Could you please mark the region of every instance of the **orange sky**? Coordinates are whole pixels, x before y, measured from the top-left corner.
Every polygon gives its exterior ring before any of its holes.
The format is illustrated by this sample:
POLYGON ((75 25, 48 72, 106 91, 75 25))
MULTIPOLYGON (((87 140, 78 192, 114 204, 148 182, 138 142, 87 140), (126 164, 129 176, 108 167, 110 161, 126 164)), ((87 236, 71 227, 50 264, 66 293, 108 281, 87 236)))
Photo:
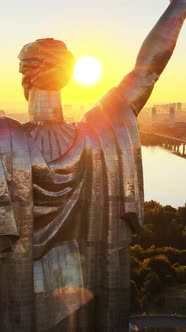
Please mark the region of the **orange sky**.
MULTIPOLYGON (((24 99, 21 86, 21 76, 18 72, 18 64, 17 55, 23 45, 38 38, 49 37, 64 40, 69 48, 77 58, 87 55, 95 56, 102 64, 104 72, 102 78, 96 85, 88 87, 82 87, 73 79, 63 92, 63 102, 67 103, 89 105, 93 103, 98 99, 109 89, 118 83, 127 72, 131 70, 134 64, 137 53, 145 37, 168 4, 168 0, 132 0, 108 0, 102 0, 101 5, 99 0, 91 0, 87 3, 83 0, 76 1, 68 0, 61 1, 35 0, 29 3, 22 0, 15 1, 7 0, 1 9, 0 18, 3 25, 1 32, 1 55, 0 70, 1 74, 0 91, 0 109, 11 111, 22 111, 27 109, 27 104, 24 99)), ((186 26, 184 28, 173 56, 150 98, 148 103, 186 101, 186 63, 185 59, 186 45, 186 26)))

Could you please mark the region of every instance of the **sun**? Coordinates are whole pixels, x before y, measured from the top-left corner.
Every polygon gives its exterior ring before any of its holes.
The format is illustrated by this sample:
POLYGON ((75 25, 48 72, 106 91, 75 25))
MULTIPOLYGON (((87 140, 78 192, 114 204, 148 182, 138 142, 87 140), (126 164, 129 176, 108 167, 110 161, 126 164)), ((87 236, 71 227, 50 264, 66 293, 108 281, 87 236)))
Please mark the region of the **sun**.
POLYGON ((74 72, 74 77, 76 81, 82 85, 86 85, 86 86, 95 84, 96 83, 99 81, 102 75, 103 71, 101 63, 95 58, 91 56, 85 56, 78 59, 75 65, 74 72))

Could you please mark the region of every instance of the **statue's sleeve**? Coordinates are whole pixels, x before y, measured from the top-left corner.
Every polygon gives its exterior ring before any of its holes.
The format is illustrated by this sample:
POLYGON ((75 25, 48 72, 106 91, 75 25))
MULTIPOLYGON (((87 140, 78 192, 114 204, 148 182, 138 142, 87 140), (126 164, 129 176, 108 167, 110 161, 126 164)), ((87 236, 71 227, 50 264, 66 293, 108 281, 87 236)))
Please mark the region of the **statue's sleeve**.
POLYGON ((11 245, 11 239, 16 239, 19 237, 18 230, 13 210, 10 192, 11 162, 11 140, 10 131, 8 126, 8 122, 6 118, 1 117, 0 120, 0 252, 9 249, 11 245))
POLYGON ((0 156, 0 189, 1 187, 0 194, 0 252, 1 252, 7 249, 11 246, 11 238, 15 238, 14 239, 18 238, 18 231, 12 207, 11 200, 10 198, 8 185, 7 178, 2 158, 0 156))
POLYGON ((155 83, 164 69, 172 54, 176 44, 177 39, 186 15, 186 2, 182 0, 173 0, 145 40, 138 54, 134 69, 126 76, 122 79, 117 88, 117 94, 126 102, 130 105, 136 116, 138 115, 148 99, 153 89, 155 83))
POLYGON ((11 248, 13 243, 19 239, 23 240, 28 243, 30 232, 32 225, 32 200, 31 177, 31 167, 27 140, 21 125, 16 121, 12 119, 0 117, 0 252, 11 248))

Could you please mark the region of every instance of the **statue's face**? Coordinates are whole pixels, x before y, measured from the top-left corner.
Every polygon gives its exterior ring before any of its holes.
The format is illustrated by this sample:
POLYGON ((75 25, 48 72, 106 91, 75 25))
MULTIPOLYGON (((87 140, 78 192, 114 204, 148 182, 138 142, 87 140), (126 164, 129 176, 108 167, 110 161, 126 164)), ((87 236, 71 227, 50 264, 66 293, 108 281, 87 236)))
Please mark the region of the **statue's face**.
POLYGON ((23 85, 23 90, 25 99, 28 100, 29 96, 29 90, 25 87, 23 85))
POLYGON ((24 93, 24 95, 26 99, 27 101, 29 97, 29 90, 31 89, 31 85, 32 86, 28 77, 23 76, 22 79, 22 85, 24 93))

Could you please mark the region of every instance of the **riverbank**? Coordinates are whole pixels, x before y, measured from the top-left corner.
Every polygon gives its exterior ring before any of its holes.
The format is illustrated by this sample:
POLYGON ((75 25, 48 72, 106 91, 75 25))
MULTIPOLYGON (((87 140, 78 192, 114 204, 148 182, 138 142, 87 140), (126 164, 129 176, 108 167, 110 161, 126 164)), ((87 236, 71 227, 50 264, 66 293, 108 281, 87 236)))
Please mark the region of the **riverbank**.
POLYGON ((186 233, 186 206, 180 207, 176 209, 170 206, 163 206, 155 201, 145 202, 145 208, 144 229, 138 236, 134 238, 131 248, 131 313, 154 313, 181 314, 186 316, 186 251, 185 247, 186 233))

